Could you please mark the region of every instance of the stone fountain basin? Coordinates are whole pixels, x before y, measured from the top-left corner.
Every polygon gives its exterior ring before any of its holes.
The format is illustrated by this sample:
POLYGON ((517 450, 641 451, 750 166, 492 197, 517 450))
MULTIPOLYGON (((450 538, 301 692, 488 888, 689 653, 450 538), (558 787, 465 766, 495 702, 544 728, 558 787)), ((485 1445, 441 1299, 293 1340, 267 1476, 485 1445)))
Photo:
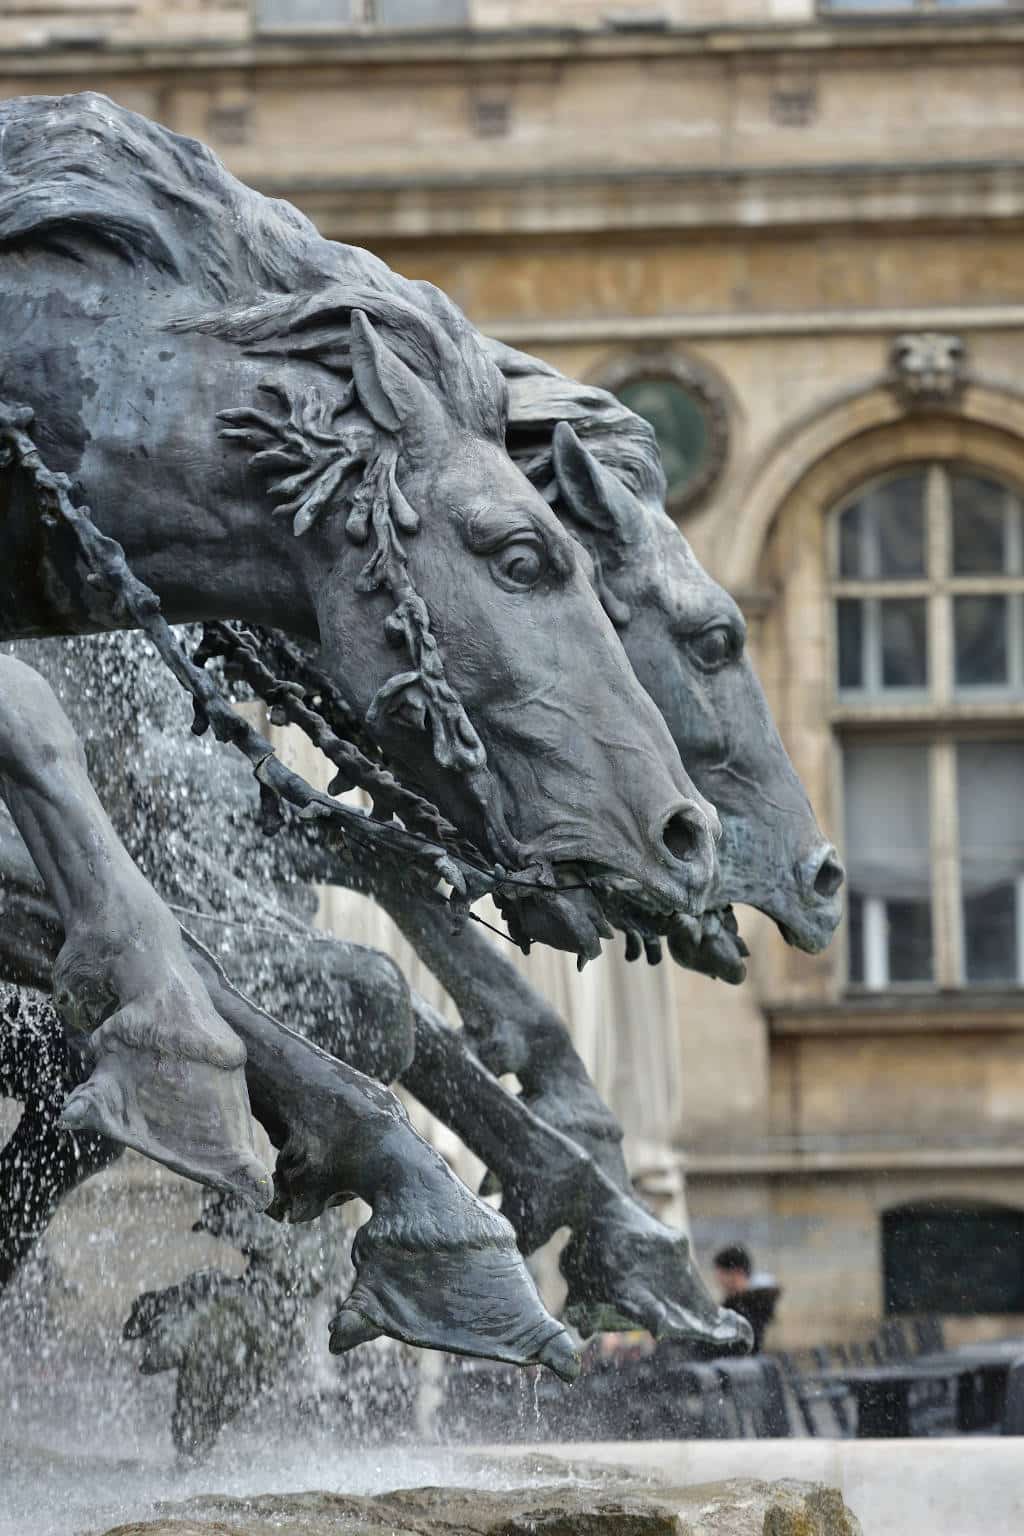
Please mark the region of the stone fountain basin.
POLYGON ((835 1488, 790 1478, 771 1482, 740 1478, 676 1489, 627 1473, 594 1471, 586 1482, 536 1485, 537 1459, 531 1462, 533 1485, 499 1491, 452 1487, 425 1487, 364 1496, 324 1492, 276 1493, 245 1497, 211 1494, 156 1505, 154 1519, 115 1526, 105 1536, 297 1536, 863 1536, 860 1524, 835 1488))

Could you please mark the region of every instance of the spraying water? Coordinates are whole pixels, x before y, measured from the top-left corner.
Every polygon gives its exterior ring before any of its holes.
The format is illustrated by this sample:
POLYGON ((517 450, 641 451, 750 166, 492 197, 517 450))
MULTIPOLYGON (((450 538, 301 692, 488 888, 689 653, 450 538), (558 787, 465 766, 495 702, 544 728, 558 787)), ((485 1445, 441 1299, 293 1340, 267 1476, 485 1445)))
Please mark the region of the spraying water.
MULTIPOLYGON (((74 1145, 82 1164, 66 1183, 106 1164, 65 1199, 45 1236, 21 1244, 28 1256, 0 1294, 0 1536, 61 1536, 141 1517, 159 1500, 215 1488, 237 1494, 312 1487, 368 1493, 427 1482, 496 1480, 443 1442, 480 1438, 480 1417, 452 1410, 484 1382, 497 1383, 501 1417, 516 1438, 535 1438, 539 1423, 538 1384, 423 1355, 383 1339, 338 1361, 326 1351, 327 1321, 351 1283, 350 1245, 357 1216, 337 1211, 306 1227, 281 1227, 96 1138, 97 1146, 74 1145)), ((19 645, 18 653, 47 676, 85 743, 91 776, 124 842, 151 882, 247 992, 270 1012, 296 1020, 325 1047, 386 1080, 396 1072, 408 1023, 406 994, 384 956, 314 934, 316 898, 282 844, 266 840, 253 815, 256 792, 249 772, 227 749, 189 734, 189 701, 136 634, 19 645)), ((0 1002, 9 1026, 36 1028, 54 1060, 33 1054, 36 1093, 15 1140, 9 1140, 29 1092, 4 1106, 0 1142, 15 1191, 30 1177, 62 1185, 70 1138, 55 1125, 72 1062, 46 1037, 44 999, 6 988, 0 1002)), ((16 835, 0 823, 0 849, 16 835)), ((10 1216, 23 1207, 12 1194, 10 1216)))

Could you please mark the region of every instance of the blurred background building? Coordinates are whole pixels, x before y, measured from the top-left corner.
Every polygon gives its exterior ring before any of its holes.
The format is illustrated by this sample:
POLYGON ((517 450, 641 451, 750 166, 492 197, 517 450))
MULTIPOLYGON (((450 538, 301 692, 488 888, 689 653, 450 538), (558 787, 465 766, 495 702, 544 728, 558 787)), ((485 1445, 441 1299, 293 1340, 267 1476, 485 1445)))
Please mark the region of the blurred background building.
MULTIPOLYGON (((734 991, 663 967, 642 977, 606 960, 571 986, 557 962, 530 963, 570 1016, 582 1051, 625 1124, 639 1186, 677 1217, 684 1183, 698 1255, 742 1239, 785 1288, 775 1345, 870 1331, 886 1309, 988 1315, 1024 1312, 1024 195, 1024 21, 1018 6, 931 0, 396 0, 4 0, 0 8, 0 94, 59 93, 91 87, 212 145, 243 179, 300 205, 330 237, 368 246, 403 273, 436 281, 487 331, 615 391, 657 426, 679 525, 747 612, 755 657, 789 750, 848 866, 848 919, 833 949, 814 960, 788 949, 768 924, 743 914, 753 953, 749 983, 734 991)), ((343 932, 380 941, 380 924, 329 897, 324 912, 343 932)))

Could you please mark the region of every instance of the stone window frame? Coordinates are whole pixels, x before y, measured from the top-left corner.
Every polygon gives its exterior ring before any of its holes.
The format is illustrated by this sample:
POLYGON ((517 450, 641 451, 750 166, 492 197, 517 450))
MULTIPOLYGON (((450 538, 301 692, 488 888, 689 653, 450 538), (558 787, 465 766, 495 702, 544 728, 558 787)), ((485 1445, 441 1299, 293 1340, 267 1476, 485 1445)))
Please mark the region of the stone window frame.
POLYGON ((730 445, 730 411, 726 390, 713 371, 702 363, 672 350, 636 350, 604 366, 592 381, 615 396, 627 384, 666 379, 676 383, 694 397, 703 413, 707 430, 707 455, 703 466, 676 492, 668 491, 666 509, 672 517, 678 518, 697 509, 720 481, 728 460, 730 445))
MULTIPOLYGON (((1024 699, 1024 492, 1000 476, 997 480, 1015 502, 1009 526, 1009 570, 995 574, 958 574, 953 571, 950 538, 952 507, 952 479, 957 473, 985 477, 984 466, 952 460, 934 460, 905 465, 869 478, 830 510, 828 540, 830 587, 835 604, 845 599, 862 602, 862 663, 869 681, 860 689, 843 689, 836 684, 838 703, 852 706, 897 703, 902 709, 914 704, 945 706, 955 701, 983 698, 1024 699), (917 474, 924 478, 924 519, 925 569, 920 575, 893 577, 845 577, 840 573, 839 537, 842 514, 871 491, 899 478, 917 474), (960 596, 1010 596, 1007 618, 1007 659, 1009 676, 1006 685, 956 685, 953 603, 960 596), (925 602, 927 677, 923 687, 896 691, 885 688, 880 679, 881 645, 880 602, 903 599, 925 602)), ((833 609, 833 645, 838 646, 837 608, 833 609)))
MULTIPOLYGON (((963 892, 961 888, 961 854, 956 793, 956 751, 963 740, 978 739, 978 721, 967 732, 942 719, 959 705, 982 702, 1020 707, 1024 701, 1020 676, 1012 676, 1004 689, 956 691, 953 645, 953 601, 964 594, 1006 594, 1016 599, 1010 610, 1009 640, 1013 671, 1021 665, 1021 614, 1024 609, 1024 573, 1017 558, 1018 570, 991 576, 957 576, 952 572, 950 482, 957 471, 992 476, 1016 499, 1016 528, 1019 537, 1024 499, 1020 484, 992 474, 986 465, 951 457, 905 463, 865 480, 826 512, 826 540, 832 608, 832 700, 853 728, 865 712, 875 724, 888 717, 900 728, 912 710, 919 728, 914 745, 926 746, 929 782, 930 884, 932 891, 932 984, 946 991, 967 985, 963 935, 963 892), (921 599, 926 606, 927 682, 923 690, 850 694, 838 689, 838 604, 844 598, 859 598, 868 604, 886 599, 921 599), (926 571, 918 577, 887 580, 842 578, 837 555, 842 512, 871 488, 912 472, 924 477, 924 530, 927 552, 926 571)), ((857 991, 894 991, 902 985, 917 988, 928 983, 895 983, 889 980, 878 913, 884 905, 878 898, 866 902, 866 976, 857 991)), ((1018 986, 1024 986, 1024 880, 1018 880, 1018 986)), ((1007 739, 1001 727, 990 721, 993 741, 1007 739)), ((849 976, 849 941, 846 946, 846 986, 854 992, 849 976)), ((854 729, 840 747, 861 738, 854 729)))
POLYGON ((970 987, 962 980, 962 936, 960 930, 959 852, 953 813, 938 833, 940 812, 955 813, 956 773, 953 741, 1024 739, 1024 702, 1005 697, 927 697, 912 701, 842 701, 836 694, 837 657, 832 580, 834 515, 870 482, 934 461, 967 467, 1005 482, 1024 496, 1024 439, 998 427, 960 417, 928 413, 903 416, 846 437, 809 468, 778 509, 758 560, 758 587, 773 596, 753 631, 754 649, 782 735, 828 833, 840 842, 844 819, 842 744, 936 742, 931 824, 942 858, 933 860, 933 980, 927 983, 895 984, 876 990, 849 984, 848 921, 845 916, 831 949, 814 958, 777 948, 763 987, 765 1006, 787 1013, 832 1002, 881 1008, 951 994, 1019 997, 1018 986, 970 987))

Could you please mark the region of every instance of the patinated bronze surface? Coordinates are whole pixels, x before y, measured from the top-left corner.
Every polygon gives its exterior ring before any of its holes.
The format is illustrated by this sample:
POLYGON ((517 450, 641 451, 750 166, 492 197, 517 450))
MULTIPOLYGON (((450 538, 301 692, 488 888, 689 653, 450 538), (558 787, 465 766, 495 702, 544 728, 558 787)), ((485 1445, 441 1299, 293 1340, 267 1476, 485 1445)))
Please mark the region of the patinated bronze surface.
MULTIPOLYGON (((568 381, 540 362, 480 337, 437 290, 399 278, 365 252, 323 241, 298 213, 241 187, 208 152, 102 99, 89 97, 1 103, 0 256, 12 279, 0 300, 10 335, 32 313, 32 344, 12 345, 3 411, 4 527, 14 559, 0 580, 0 634, 11 636, 142 626, 196 702, 196 724, 241 747, 259 779, 263 816, 293 874, 365 889, 389 910, 458 1003, 465 1029, 454 1034, 370 952, 316 942, 295 918, 300 972, 341 975, 370 1001, 358 1024, 322 1008, 293 1021, 351 1063, 406 1082, 491 1167, 510 1226, 454 1180, 387 1091, 274 1020, 234 987, 210 951, 179 924, 129 857, 90 786, 71 730, 45 685, 14 660, 0 661, 5 796, 47 890, 12 837, 0 838, 8 921, 0 937, 2 975, 42 986, 64 937, 55 983, 63 1014, 87 1027, 86 1049, 63 1059, 54 1081, 78 1081, 67 1122, 116 1138, 212 1184, 269 1201, 268 1175, 253 1157, 249 1102, 279 1148, 272 1213, 300 1221, 358 1193, 375 1209, 356 1244, 357 1283, 331 1333, 335 1349, 379 1335, 573 1372, 571 1345, 540 1305, 520 1258, 567 1225, 568 1316, 582 1332, 637 1324, 708 1350, 744 1347, 745 1325, 710 1301, 682 1236, 657 1221, 633 1195, 616 1122, 597 1096, 559 1018, 464 920, 466 903, 490 889, 523 947, 538 939, 591 956, 618 926, 631 954, 659 960, 663 938, 677 962, 738 982, 745 954, 730 903, 760 906, 793 944, 816 951, 835 929, 842 872, 787 758, 744 650, 744 620, 664 514, 664 482, 650 430, 609 395, 568 381), (217 656, 324 751, 337 769, 332 794, 358 784, 370 791, 376 815, 366 819, 292 776, 223 702, 205 664, 217 656), (167 628, 167 618, 268 623, 297 636, 254 639, 214 621, 192 657, 167 628), (107 885, 61 884, 63 822, 70 861, 87 842, 104 850, 107 885), (208 1135, 188 1123, 191 1072, 210 1111, 208 1135), (429 885, 440 876, 454 887, 458 920, 429 885), (338 829, 340 845, 309 834, 309 821, 338 829), (513 1098, 496 1079, 513 1070, 523 1089, 513 1098), (39 730, 18 735, 15 722, 26 711, 39 730), (62 780, 39 772, 56 753, 62 780)), ((0 1066, 19 1085, 48 1025, 12 1014, 0 1066)), ((98 1137, 78 1163, 64 1159, 35 1212, 41 1230, 59 1194, 107 1156, 98 1137)), ((202 928, 204 873, 193 867, 182 894, 202 928)), ((245 795, 238 769, 219 770, 222 809, 245 795)), ((232 977, 252 991, 241 941, 222 956, 232 977)), ((243 874, 229 896, 237 922, 253 909, 243 874)), ((183 1291, 160 1314, 195 1304, 183 1291)), ((176 877, 148 870, 162 892, 176 877)))
MULTIPOLYGON (((158 595, 167 621, 231 617, 280 627, 319 643, 326 671, 369 735, 487 857, 562 895, 521 895, 516 920, 521 935, 593 955, 609 928, 601 910, 604 890, 652 912, 700 911, 715 874, 716 814, 689 782, 663 721, 635 678, 593 591, 579 549, 504 450, 509 398, 503 375, 461 313, 436 288, 404 280, 365 251, 323 240, 302 215, 239 184, 210 152, 96 95, 17 99, 0 105, 4 152, 0 175, 0 318, 6 339, 3 398, 35 411, 38 447, 49 470, 67 475, 101 531, 121 545, 132 573, 158 595)), ((0 637, 108 628, 67 531, 42 526, 30 487, 9 477, 2 517, 9 559, 0 586, 0 637)))

